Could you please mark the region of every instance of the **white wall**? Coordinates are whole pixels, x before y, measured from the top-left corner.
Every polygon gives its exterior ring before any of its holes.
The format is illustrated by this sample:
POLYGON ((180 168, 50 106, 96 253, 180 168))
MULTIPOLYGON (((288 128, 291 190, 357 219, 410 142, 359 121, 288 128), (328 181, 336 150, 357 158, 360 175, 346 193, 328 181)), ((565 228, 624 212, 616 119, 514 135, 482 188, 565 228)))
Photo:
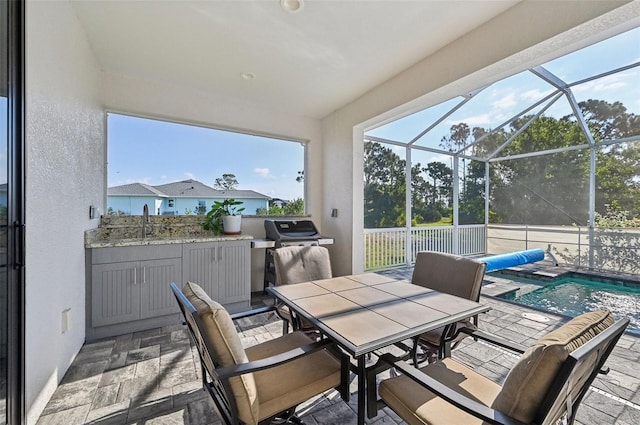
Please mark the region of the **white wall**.
POLYGON ((367 127, 409 114, 471 91, 600 40, 636 26, 640 15, 640 3, 624 1, 596 2, 582 1, 578 2, 524 1, 377 87, 322 120, 324 169, 323 200, 325 207, 322 224, 323 232, 336 237, 336 244, 331 248, 333 267, 336 274, 357 273, 363 271, 363 131, 367 127), (339 212, 337 219, 326 214, 331 208, 337 208, 339 212))
POLYGON ((26 153, 27 160, 26 211, 26 401, 29 424, 34 424, 56 386, 83 343, 85 334, 85 256, 83 240, 84 230, 98 226, 98 221, 89 219, 89 206, 94 205, 104 211, 105 188, 104 169, 104 114, 99 101, 99 71, 75 14, 67 2, 28 1, 27 6, 27 64, 26 86, 27 90, 26 153), (69 308, 70 328, 66 333, 62 333, 62 311, 69 308))

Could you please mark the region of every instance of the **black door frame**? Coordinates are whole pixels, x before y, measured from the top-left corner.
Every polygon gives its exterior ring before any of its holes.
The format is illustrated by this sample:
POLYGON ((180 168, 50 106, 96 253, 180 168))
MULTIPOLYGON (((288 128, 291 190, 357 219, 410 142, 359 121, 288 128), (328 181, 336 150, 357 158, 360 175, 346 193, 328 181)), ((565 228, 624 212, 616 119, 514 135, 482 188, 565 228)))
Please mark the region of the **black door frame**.
POLYGON ((25 169, 24 164, 25 150, 25 0, 8 0, 8 58, 8 91, 7 95, 8 103, 8 143, 7 162, 8 166, 7 219, 8 230, 7 269, 7 301, 8 305, 7 330, 8 341, 7 372, 7 397, 6 420, 8 425, 21 425, 26 423, 25 390, 25 283, 24 271, 25 263, 25 169))

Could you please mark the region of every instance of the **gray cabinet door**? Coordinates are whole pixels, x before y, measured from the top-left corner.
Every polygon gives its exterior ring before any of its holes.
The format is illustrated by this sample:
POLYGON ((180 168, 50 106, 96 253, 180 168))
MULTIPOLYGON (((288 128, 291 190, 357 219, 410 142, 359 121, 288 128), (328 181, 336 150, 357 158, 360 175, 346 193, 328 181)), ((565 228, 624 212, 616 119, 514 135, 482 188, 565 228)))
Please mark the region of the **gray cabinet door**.
POLYGON ((139 265, 140 287, 140 319, 160 316, 179 312, 178 306, 169 285, 172 282, 179 283, 182 276, 182 262, 181 258, 171 258, 167 259, 141 261, 139 265))
POLYGON ((222 304, 228 304, 250 300, 251 293, 250 260, 250 242, 241 240, 237 241, 219 242, 218 292, 219 302, 222 304))
POLYGON ((139 262, 121 262, 119 263, 93 265, 92 270, 91 307, 92 327, 115 324, 139 319, 140 291, 137 269, 139 262))
POLYGON ((183 245, 183 255, 182 260, 183 280, 182 284, 190 281, 200 285, 211 298, 219 302, 218 297, 218 242, 208 242, 202 243, 187 244, 183 245))

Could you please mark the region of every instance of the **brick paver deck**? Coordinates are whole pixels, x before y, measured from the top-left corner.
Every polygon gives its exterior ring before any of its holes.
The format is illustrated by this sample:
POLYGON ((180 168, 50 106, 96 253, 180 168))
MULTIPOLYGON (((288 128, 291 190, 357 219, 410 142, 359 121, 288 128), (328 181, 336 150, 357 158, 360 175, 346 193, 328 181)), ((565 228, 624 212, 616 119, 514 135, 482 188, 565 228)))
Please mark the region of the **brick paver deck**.
MULTIPOLYGON (((78 355, 49 402, 39 420, 38 425, 68 425, 83 424, 106 425, 126 424, 151 425, 216 425, 221 423, 211 399, 201 388, 198 356, 184 327, 178 325, 138 333, 128 334, 85 345, 78 355)), ((640 423, 640 338, 624 334, 608 361, 610 373, 597 378, 578 411, 577 422, 584 425, 597 424, 631 425, 640 423)), ((480 317, 480 327, 484 330, 527 345, 568 319, 567 318, 522 307, 494 298, 487 293, 508 290, 509 282, 491 282, 483 291, 481 302, 491 305, 492 310, 480 317)), ((351 387, 353 395, 348 405, 343 402, 336 391, 330 391, 300 406, 298 412, 307 424, 356 424, 357 384, 352 379, 351 387)), ((453 356, 491 379, 501 382, 517 358, 508 352, 468 339, 453 351, 453 356)), ((249 346, 282 334, 281 322, 266 314, 238 322, 243 344, 249 346)), ((391 411, 386 408, 368 424, 398 424, 403 422, 391 411)), ((410 269, 400 269, 386 273, 401 277, 410 276, 410 269)))

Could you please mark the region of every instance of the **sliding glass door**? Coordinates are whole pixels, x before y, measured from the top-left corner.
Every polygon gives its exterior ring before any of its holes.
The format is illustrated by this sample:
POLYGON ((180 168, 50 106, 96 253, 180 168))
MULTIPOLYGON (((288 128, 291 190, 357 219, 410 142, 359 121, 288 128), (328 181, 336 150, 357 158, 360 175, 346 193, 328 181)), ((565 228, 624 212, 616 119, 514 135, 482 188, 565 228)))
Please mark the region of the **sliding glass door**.
POLYGON ((24 169, 23 165, 24 139, 24 32, 24 5, 23 1, 0 0, 0 424, 16 425, 24 423, 24 229, 24 169))

